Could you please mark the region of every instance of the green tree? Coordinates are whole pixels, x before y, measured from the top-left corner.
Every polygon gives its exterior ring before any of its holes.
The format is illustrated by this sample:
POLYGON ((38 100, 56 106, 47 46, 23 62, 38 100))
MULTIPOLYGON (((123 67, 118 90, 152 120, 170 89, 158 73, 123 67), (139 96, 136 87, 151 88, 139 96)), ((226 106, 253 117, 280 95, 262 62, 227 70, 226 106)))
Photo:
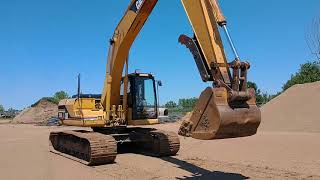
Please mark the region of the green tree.
POLYGON ((194 108, 198 100, 198 98, 182 98, 184 99, 179 99, 179 103, 178 103, 180 108, 187 109, 194 108))
POLYGON ((261 94, 261 90, 257 88, 259 87, 256 85, 256 83, 249 81, 248 81, 247 85, 248 83, 248 88, 253 88, 255 90, 256 94, 256 95, 261 94))
POLYGON ((316 62, 308 62, 304 64, 302 64, 299 70, 296 74, 292 75, 290 80, 287 81, 284 85, 282 89, 284 91, 297 84, 301 84, 310 83, 318 81, 320 81, 320 71, 319 64, 320 62, 314 61, 316 62))
POLYGON ((3 113, 5 110, 3 106, 1 104, 0 106, 0 113, 3 113))
POLYGON ((56 92, 53 97, 57 102, 58 102, 63 99, 68 99, 69 97, 69 95, 64 91, 58 91, 60 92, 56 92))
POLYGON ((172 101, 170 101, 166 103, 165 106, 167 108, 176 108, 177 106, 176 102, 172 101))
POLYGON ((267 94, 269 93, 264 93, 260 90, 256 84, 257 83, 251 82, 249 80, 248 84, 248 88, 253 88, 255 91, 256 101, 258 105, 262 105, 265 104, 275 97, 275 96, 267 94))

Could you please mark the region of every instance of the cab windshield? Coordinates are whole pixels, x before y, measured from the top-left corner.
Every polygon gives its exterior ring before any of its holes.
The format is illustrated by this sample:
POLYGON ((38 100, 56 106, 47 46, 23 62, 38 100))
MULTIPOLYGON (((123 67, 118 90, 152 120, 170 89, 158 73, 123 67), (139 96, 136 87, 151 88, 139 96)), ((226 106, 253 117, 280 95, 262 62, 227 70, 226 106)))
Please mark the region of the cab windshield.
POLYGON ((136 77, 134 81, 134 88, 133 86, 135 93, 135 101, 133 104, 135 110, 137 111, 133 111, 133 119, 135 120, 144 119, 148 119, 157 118, 156 105, 157 104, 156 100, 155 85, 154 80, 147 77, 136 77))

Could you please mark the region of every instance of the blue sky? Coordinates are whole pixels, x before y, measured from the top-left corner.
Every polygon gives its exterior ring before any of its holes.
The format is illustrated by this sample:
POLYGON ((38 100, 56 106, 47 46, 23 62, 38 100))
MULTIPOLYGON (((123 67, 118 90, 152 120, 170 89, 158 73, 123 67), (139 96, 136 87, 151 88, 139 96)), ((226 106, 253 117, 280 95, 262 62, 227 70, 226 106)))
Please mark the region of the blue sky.
MULTIPOLYGON (((7 108, 12 107, 21 109, 32 104, 40 98, 46 96, 51 96, 55 91, 64 90, 71 95, 76 93, 76 78, 78 73, 82 73, 82 92, 87 93, 100 93, 102 89, 104 78, 108 45, 108 41, 129 3, 129 0, 96 0, 92 1, 76 0, 57 0, 53 1, 45 0, 30 0, 26 1, 10 0, 1 0, 0 13, 0 103, 7 108)), ((309 51, 305 39, 305 34, 315 16, 319 15, 320 9, 320 0, 248 0, 244 1, 226 0, 220 0, 221 7, 228 19, 230 30, 242 59, 251 61, 252 67, 249 78, 257 83, 259 88, 270 93, 274 93, 281 90, 281 86, 299 69, 299 65, 313 58, 309 51)), ((158 4, 151 16, 132 47, 130 57, 130 71, 137 69, 155 74, 157 78, 163 81, 164 86, 160 88, 161 103, 170 100, 176 100, 182 97, 197 97, 208 84, 202 82, 191 55, 188 50, 176 41, 181 33, 192 35, 192 31, 182 6, 179 0, 159 0, 158 4)))

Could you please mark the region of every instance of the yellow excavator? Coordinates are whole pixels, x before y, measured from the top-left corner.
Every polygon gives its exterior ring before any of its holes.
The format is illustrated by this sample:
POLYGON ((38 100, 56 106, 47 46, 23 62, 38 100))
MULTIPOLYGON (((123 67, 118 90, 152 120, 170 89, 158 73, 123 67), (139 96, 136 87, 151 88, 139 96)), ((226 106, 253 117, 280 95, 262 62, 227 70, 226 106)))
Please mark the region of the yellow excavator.
MULTIPOLYGON (((111 40, 108 56, 107 69, 103 92, 99 95, 81 94, 80 92, 71 99, 60 100, 58 115, 62 125, 84 127, 91 127, 93 131, 81 130, 54 132, 49 133, 51 151, 89 165, 105 164, 114 162, 118 152, 127 152, 140 153, 157 157, 174 155, 179 151, 180 145, 179 138, 176 133, 163 131, 152 128, 144 128, 140 126, 158 124, 158 104, 155 78, 152 74, 138 73, 128 74, 128 58, 130 48, 158 1, 159 0, 132 0, 122 19, 117 27, 111 40)), ((183 121, 178 133, 183 136, 204 140, 244 137, 256 134, 261 120, 260 110, 256 105, 254 89, 247 88, 247 72, 250 67, 250 63, 241 61, 226 26, 227 22, 222 13, 216 0, 181 0, 194 32, 194 37, 190 38, 184 34, 179 37, 179 42, 185 45, 191 52, 198 68, 201 78, 205 82, 212 82, 213 84, 202 92, 190 119, 183 121), (223 29, 234 53, 235 58, 231 63, 227 61, 219 31, 219 26, 223 29)))

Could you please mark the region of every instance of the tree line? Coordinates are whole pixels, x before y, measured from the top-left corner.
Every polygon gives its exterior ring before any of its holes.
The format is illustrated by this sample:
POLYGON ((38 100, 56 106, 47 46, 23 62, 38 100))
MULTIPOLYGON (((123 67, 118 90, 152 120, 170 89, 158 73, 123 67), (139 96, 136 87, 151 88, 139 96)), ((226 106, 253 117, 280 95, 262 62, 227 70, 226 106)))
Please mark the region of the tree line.
POLYGON ((198 100, 198 98, 194 98, 196 97, 192 98, 183 98, 178 100, 178 103, 177 103, 174 101, 170 101, 165 104, 165 107, 168 108, 172 109, 176 108, 181 109, 186 109, 193 108, 196 104, 198 100))

